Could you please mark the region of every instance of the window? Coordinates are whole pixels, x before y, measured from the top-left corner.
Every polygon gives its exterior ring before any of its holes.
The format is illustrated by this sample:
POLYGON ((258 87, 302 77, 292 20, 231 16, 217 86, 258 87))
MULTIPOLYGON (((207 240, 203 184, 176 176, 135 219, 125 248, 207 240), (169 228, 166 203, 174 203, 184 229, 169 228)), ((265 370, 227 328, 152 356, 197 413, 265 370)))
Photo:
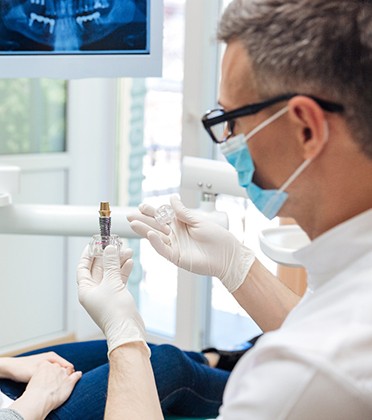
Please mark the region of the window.
POLYGON ((14 79, 6 80, 2 79, 0 83, 0 95, 1 99, 0 108, 0 154, 21 154, 62 152, 66 151, 66 130, 65 126, 66 104, 66 82, 46 79, 14 79))
MULTIPOLYGON (((164 9, 163 78, 131 79, 121 79, 120 112, 119 183, 119 205, 137 206, 142 199, 156 207, 169 201, 169 195, 179 191, 180 176, 182 117, 184 18, 185 0, 164 0, 164 9)), ((173 339, 175 332, 177 284, 177 268, 155 253, 147 240, 129 240, 129 244, 134 250, 135 269, 129 281, 129 287, 138 300, 140 310, 148 330, 156 335, 173 339), (141 268, 138 263, 138 254, 140 258, 141 268)))
MULTIPOLYGON (((62 81, 41 79, 10 79, 0 81, 0 164, 9 164, 21 167, 21 186, 19 194, 14 194, 12 201, 14 205, 51 204, 66 204, 68 189, 68 162, 66 150, 66 83, 62 81)), ((66 335, 66 326, 67 310, 65 306, 67 270, 66 257, 66 240, 60 237, 32 235, 6 234, 0 236, 0 247, 2 254, 0 289, 4 297, 0 309, 0 319, 10 318, 13 322, 3 325, 0 342, 0 350, 4 353, 31 346, 66 335)), ((5 211, 4 216, 5 220, 9 217, 5 211)), ((14 223, 12 216, 9 223, 14 223)))
MULTIPOLYGON (((212 144, 201 125, 200 119, 203 113, 217 102, 218 45, 213 39, 218 13, 218 3, 194 2, 188 3, 188 11, 194 19, 189 27, 198 26, 206 37, 196 45, 194 37, 187 49, 192 50, 193 58, 198 57, 202 60, 204 75, 194 71, 199 63, 192 63, 185 67, 188 72, 192 66, 192 77, 184 78, 183 69, 184 24, 186 4, 186 0, 165 0, 164 69, 163 79, 145 79, 144 138, 145 155, 143 161, 143 172, 144 178, 142 185, 144 199, 156 207, 167 202, 170 194, 178 191, 180 183, 181 137, 185 130, 181 123, 190 116, 191 133, 201 130, 194 136, 187 131, 187 148, 182 144, 182 152, 195 156, 212 157, 212 144), (185 97, 194 89, 201 93, 202 99, 194 94, 184 110, 185 97), (210 17, 208 30, 204 15, 210 17), (183 118, 184 111, 187 118, 183 118)), ((181 292, 177 297, 177 268, 156 253, 145 239, 140 244, 143 279, 140 285, 140 309, 148 331, 171 339, 180 334, 176 329, 176 308, 190 320, 188 327, 196 332, 191 339, 191 334, 185 334, 180 340, 187 346, 213 345, 232 347, 258 333, 259 329, 217 279, 213 279, 211 291, 192 290, 186 298, 181 292), (199 316, 201 305, 210 314, 199 316), (181 309, 180 301, 185 302, 181 309)), ((268 221, 246 200, 233 197, 220 196, 217 201, 217 210, 228 212, 230 223, 230 230, 256 252, 272 271, 276 271, 276 265, 263 256, 259 248, 257 235, 260 229, 268 226, 268 221)), ((213 148, 216 157, 224 159, 218 155, 218 148, 213 148)), ((203 281, 198 278, 196 290, 203 281)), ((181 326, 178 318, 177 328, 181 326)))

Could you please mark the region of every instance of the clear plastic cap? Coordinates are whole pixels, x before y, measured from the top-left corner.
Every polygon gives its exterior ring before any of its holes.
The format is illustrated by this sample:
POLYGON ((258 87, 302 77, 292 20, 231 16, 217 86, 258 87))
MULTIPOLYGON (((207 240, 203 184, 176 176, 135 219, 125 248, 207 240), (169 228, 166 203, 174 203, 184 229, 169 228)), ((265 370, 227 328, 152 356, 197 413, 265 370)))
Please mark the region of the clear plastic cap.
POLYGON ((173 208, 169 205, 165 204, 156 209, 156 211, 154 217, 155 219, 158 223, 163 225, 171 223, 175 216, 173 208))
POLYGON ((113 234, 109 236, 103 236, 99 234, 95 234, 97 235, 93 235, 89 244, 89 252, 91 256, 98 257, 103 255, 103 252, 106 246, 112 245, 117 248, 118 255, 122 246, 122 242, 121 238, 117 235, 113 234))

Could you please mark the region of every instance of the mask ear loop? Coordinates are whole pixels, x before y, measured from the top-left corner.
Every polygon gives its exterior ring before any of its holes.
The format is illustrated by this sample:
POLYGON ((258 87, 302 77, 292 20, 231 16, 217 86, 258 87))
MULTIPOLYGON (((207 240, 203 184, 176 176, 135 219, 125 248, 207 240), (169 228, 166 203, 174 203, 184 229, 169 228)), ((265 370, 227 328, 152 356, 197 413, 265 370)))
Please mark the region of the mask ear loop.
POLYGON ((278 192, 281 192, 288 188, 288 187, 304 170, 311 162, 312 160, 312 158, 308 158, 302 163, 288 179, 288 180, 284 182, 282 186, 278 189, 278 192))
POLYGON ((288 110, 288 106, 285 106, 285 107, 281 109, 265 120, 257 126, 251 131, 245 135, 244 140, 245 142, 252 138, 255 134, 280 117, 285 114, 288 110))
POLYGON ((274 204, 277 196, 282 194, 282 193, 286 194, 285 189, 299 176, 311 162, 312 160, 313 159, 309 158, 302 163, 288 179, 280 188, 276 190, 274 196, 273 194, 267 203, 266 204, 265 209, 266 213, 271 211, 274 204))
POLYGON ((288 106, 284 107, 265 120, 245 135, 243 134, 239 134, 231 138, 225 142, 220 144, 220 149, 223 154, 232 153, 244 146, 248 140, 252 138, 255 134, 264 128, 272 122, 280 117, 285 114, 288 110, 288 106))

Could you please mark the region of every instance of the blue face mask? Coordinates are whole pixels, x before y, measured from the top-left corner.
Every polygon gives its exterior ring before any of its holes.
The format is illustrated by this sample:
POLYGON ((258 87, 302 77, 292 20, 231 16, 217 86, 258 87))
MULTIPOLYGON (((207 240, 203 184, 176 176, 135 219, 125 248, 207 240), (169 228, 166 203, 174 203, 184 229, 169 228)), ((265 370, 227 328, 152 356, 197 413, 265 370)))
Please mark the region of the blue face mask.
POLYGON ((246 135, 241 134, 229 139, 227 142, 221 144, 221 151, 227 160, 236 170, 238 174, 239 185, 245 188, 248 196, 261 213, 265 215, 268 219, 272 219, 276 216, 288 197, 288 193, 284 191, 300 174, 306 168, 312 159, 305 160, 289 178, 279 189, 265 190, 258 186, 252 181, 255 170, 254 164, 248 148, 247 141, 251 138, 259 131, 284 114, 289 109, 285 107, 257 126, 256 128, 246 135))

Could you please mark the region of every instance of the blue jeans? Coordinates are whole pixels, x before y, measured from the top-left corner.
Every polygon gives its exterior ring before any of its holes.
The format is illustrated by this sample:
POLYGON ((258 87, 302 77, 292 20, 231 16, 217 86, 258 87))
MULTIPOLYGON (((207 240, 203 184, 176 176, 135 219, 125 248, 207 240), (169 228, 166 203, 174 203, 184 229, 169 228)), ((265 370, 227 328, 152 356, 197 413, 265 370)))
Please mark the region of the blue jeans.
MULTIPOLYGON (((222 395, 230 372, 208 367, 204 354, 193 352, 185 352, 171 345, 155 345, 149 344, 152 352, 151 360, 162 410, 164 415, 215 417, 222 402, 222 395)), ((72 420, 84 418, 86 420, 96 420, 103 419, 106 399, 109 367, 107 357, 107 349, 106 342, 102 340, 72 343, 53 346, 22 354, 22 356, 51 351, 55 352, 72 363, 76 370, 81 370, 83 375, 76 385, 69 399, 61 406, 49 414, 48 419, 72 420)), ((11 398, 16 399, 24 392, 26 384, 19 383, 2 379, 0 383, 1 390, 11 398)))

